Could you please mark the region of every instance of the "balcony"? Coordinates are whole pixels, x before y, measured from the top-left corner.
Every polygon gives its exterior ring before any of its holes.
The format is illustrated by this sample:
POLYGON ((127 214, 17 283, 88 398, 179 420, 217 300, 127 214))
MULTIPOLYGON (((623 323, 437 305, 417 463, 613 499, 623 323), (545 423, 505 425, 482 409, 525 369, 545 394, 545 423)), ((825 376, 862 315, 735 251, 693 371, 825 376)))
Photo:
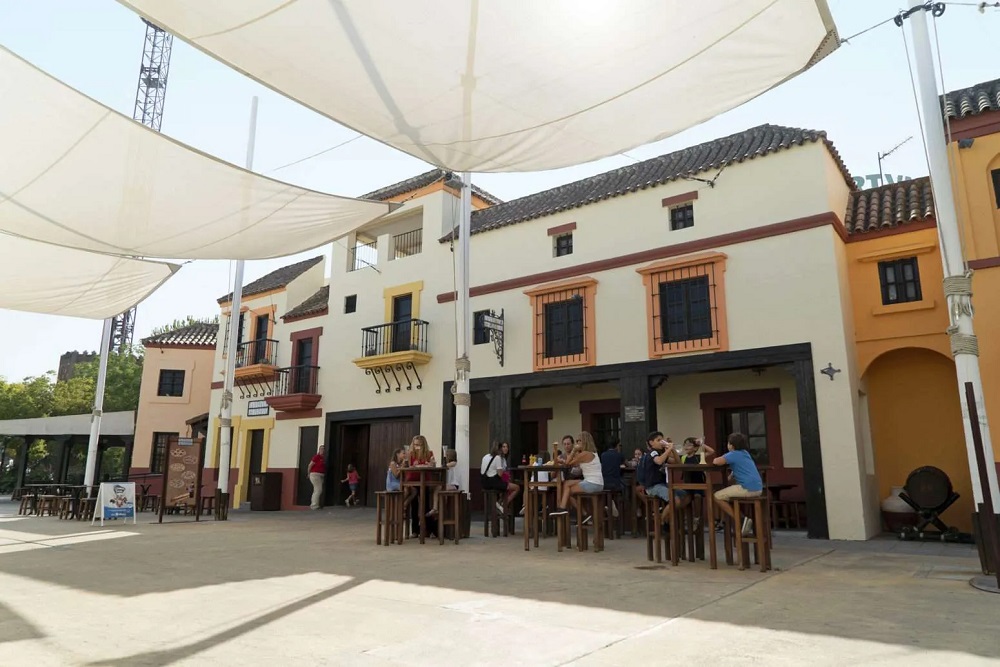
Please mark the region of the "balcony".
POLYGON ((276 364, 278 341, 270 339, 259 339, 243 342, 238 345, 236 355, 236 369, 234 379, 237 383, 242 382, 268 382, 275 378, 277 371, 276 364))
POLYGON ((268 404, 278 412, 287 412, 291 413, 309 411, 315 409, 321 398, 317 391, 319 366, 294 366, 285 368, 277 369, 273 394, 265 399, 268 404))
POLYGON ((375 267, 378 262, 378 251, 377 240, 365 243, 358 241, 354 247, 348 250, 349 260, 348 271, 357 271, 369 267, 375 267))
POLYGON ((421 253, 422 249, 422 229, 419 228, 408 232, 396 235, 392 237, 392 259, 396 260, 421 253))
POLYGON ((417 319, 407 319, 394 322, 362 328, 362 356, 353 360, 358 367, 368 369, 395 364, 423 365, 430 361, 431 355, 427 352, 428 340, 427 335, 429 324, 425 321, 417 319))

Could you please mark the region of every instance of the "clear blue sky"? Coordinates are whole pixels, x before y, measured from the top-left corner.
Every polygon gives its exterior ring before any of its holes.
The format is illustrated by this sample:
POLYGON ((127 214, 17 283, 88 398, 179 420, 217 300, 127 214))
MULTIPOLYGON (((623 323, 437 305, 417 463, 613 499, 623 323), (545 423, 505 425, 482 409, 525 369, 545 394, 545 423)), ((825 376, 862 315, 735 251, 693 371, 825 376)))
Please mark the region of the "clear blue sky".
MULTIPOLYGON (((807 73, 739 108, 667 140, 631 151, 630 155, 644 159, 768 122, 827 131, 854 175, 877 174, 876 156, 912 134, 916 138, 885 161, 885 172, 913 177, 927 174, 900 30, 890 23, 852 41, 807 73)), ((287 101, 175 39, 162 132, 228 161, 243 164, 250 102, 252 95, 261 97, 255 170, 266 172, 355 136, 353 132, 287 101)), ((142 20, 112 0, 0 0, 0 43, 83 92, 131 116, 144 33, 142 20)), ((98 348, 101 323, 0 310, 0 375, 13 380, 55 369, 62 351, 98 348)), ((429 168, 418 160, 364 138, 323 156, 270 175, 301 185, 338 194, 359 195, 429 168)), ((949 90, 1000 77, 1000 11, 954 5, 938 20, 945 86, 949 90)), ((189 265, 138 308, 137 340, 153 327, 187 315, 210 316, 219 312, 215 299, 229 291, 230 262, 198 262, 189 265)), ((511 199, 633 162, 623 156, 571 168, 540 173, 483 175, 476 182, 503 199, 511 199)), ((849 36, 897 13, 902 0, 829 0, 841 36, 849 36)), ((248 281, 294 259, 247 263, 248 281)))

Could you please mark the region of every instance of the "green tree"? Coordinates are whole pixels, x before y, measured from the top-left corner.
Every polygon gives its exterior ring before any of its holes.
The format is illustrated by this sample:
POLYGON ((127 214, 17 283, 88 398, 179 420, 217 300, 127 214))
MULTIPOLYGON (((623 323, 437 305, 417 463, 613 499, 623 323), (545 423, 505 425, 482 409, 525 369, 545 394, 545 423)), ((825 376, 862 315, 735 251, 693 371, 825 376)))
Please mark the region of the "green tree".
MULTIPOLYGON (((136 410, 138 406, 142 371, 142 357, 137 356, 130 350, 112 354, 109 358, 103 410, 109 412, 136 410)), ((74 377, 67 381, 55 384, 53 390, 54 406, 52 415, 84 414, 91 410, 95 395, 100 358, 78 365, 74 377)))
POLYGON ((10 383, 0 377, 0 420, 25 418, 42 417, 51 414, 54 406, 53 385, 53 372, 42 376, 25 378, 22 382, 10 383))

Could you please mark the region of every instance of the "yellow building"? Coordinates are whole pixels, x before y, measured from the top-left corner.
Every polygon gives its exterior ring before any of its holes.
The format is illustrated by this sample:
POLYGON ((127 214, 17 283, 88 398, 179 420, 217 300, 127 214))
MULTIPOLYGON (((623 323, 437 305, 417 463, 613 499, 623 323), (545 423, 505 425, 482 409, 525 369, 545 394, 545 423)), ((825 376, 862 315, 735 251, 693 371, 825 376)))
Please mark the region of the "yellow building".
MULTIPOLYGON (((946 331, 950 321, 942 286, 943 272, 929 178, 924 178, 852 193, 845 221, 848 232, 847 246, 862 400, 867 409, 871 436, 867 476, 877 484, 878 497, 885 498, 917 467, 932 465, 946 471, 961 499, 944 517, 948 523, 970 531, 973 499, 955 368, 946 331)), ((946 94, 944 108, 951 132, 950 154, 953 180, 968 265, 974 270, 974 303, 987 415, 994 428, 1000 423, 1000 314, 996 296, 1000 291, 1000 79, 946 94)))

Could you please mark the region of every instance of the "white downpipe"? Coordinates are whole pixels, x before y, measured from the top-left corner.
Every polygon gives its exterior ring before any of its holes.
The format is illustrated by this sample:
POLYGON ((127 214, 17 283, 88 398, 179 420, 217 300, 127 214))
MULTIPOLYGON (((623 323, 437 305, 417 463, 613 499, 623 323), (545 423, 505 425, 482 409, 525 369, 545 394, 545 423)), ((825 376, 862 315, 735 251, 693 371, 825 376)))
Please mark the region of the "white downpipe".
MULTIPOLYGON (((969 412, 965 396, 965 382, 972 382, 975 394, 994 512, 1000 512, 1000 495, 986 410, 978 360, 978 350, 973 325, 971 273, 966 273, 945 140, 945 131, 939 99, 925 11, 915 11, 909 18, 913 39, 913 48, 932 187, 937 213, 937 224, 945 278, 945 289, 951 325, 948 330, 955 362, 967 452, 975 503, 983 502, 983 491, 976 462, 969 412)), ((911 8, 925 5, 924 0, 910 0, 911 8)))
POLYGON ((471 319, 469 299, 469 261, 471 218, 471 174, 465 171, 462 175, 463 185, 461 191, 459 224, 458 229, 456 284, 457 295, 456 334, 457 353, 456 366, 456 381, 453 389, 456 418, 456 427, 454 444, 459 465, 462 491, 469 493, 468 471, 470 467, 470 416, 471 398, 469 381, 471 368, 468 356, 468 352, 471 342, 471 319))
MULTIPOLYGON (((234 281, 229 319, 229 333, 226 345, 226 361, 220 419, 220 451, 218 488, 224 495, 229 493, 230 464, 232 453, 232 411, 234 380, 239 330, 239 318, 241 306, 242 287, 245 261, 237 259, 234 274, 234 281)), ((248 170, 252 170, 254 157, 258 104, 258 97, 254 96, 252 99, 246 161, 245 165, 248 170)))
POLYGON ((101 425, 108 364, 110 353, 111 338, 113 319, 109 318, 104 321, 101 343, 99 362, 99 369, 92 412, 91 427, 88 445, 84 483, 89 493, 94 483, 101 425))

